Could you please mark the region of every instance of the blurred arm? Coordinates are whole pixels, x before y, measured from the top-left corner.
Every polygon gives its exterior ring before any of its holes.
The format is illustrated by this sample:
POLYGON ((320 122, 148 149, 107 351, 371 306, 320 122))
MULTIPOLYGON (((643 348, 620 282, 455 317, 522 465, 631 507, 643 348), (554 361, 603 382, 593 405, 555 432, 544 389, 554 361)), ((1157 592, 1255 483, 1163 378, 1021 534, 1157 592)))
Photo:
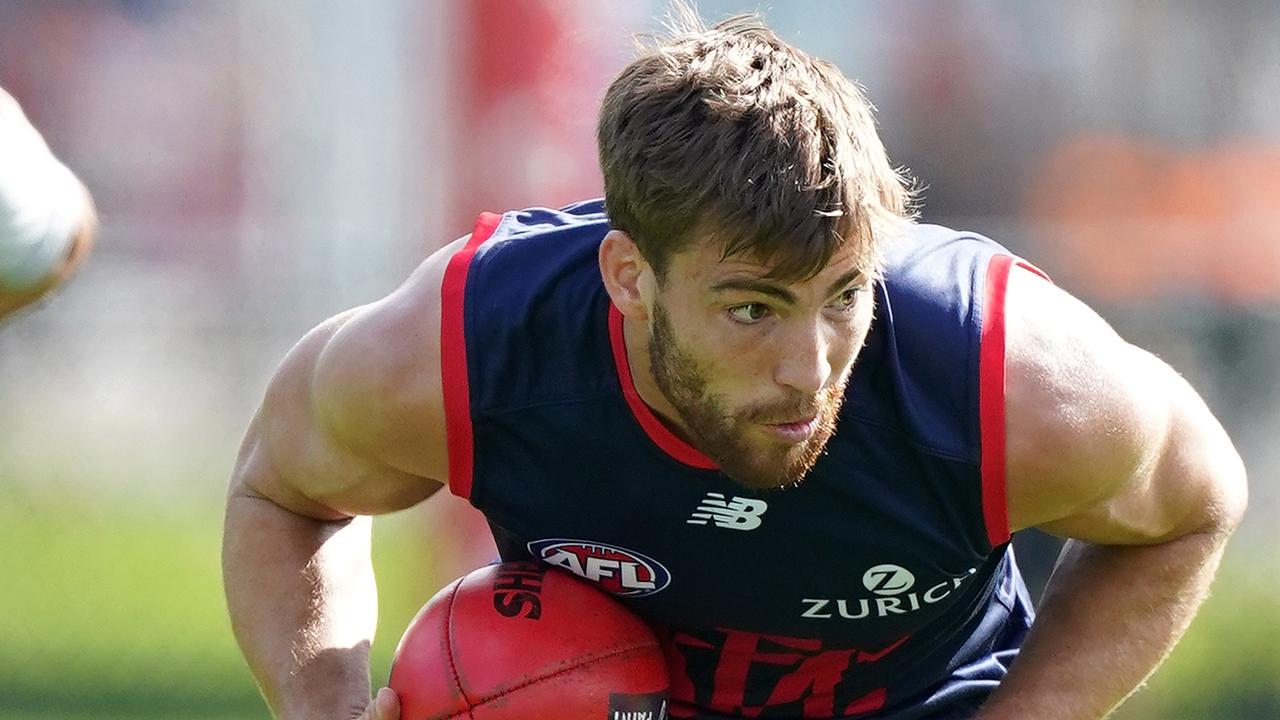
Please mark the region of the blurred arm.
POLYGON ((34 302, 68 278, 88 255, 96 232, 97 220, 91 197, 79 180, 52 155, 43 139, 31 125, 14 99, 0 88, 0 317, 34 302))
POLYGON ((1008 495, 1011 528, 1037 527, 1070 538, 1046 590, 1038 618, 1010 674, 977 716, 982 720, 1033 717, 1042 720, 1083 720, 1105 717, 1154 671, 1184 632, 1206 595, 1227 539, 1244 512, 1247 494, 1243 465, 1224 431, 1190 386, 1159 359, 1122 341, 1093 311, 1050 284, 1018 268, 1009 283, 1007 359, 1008 495))
POLYGON ((288 355, 274 377, 245 438, 231 482, 225 518, 223 558, 225 588, 235 636, 275 716, 303 720, 355 718, 370 703, 368 655, 376 620, 376 593, 370 555, 370 515, 410 507, 438 489, 448 473, 439 372, 439 279, 452 247, 430 258, 406 285, 382 301, 335 317, 310 332, 288 355))

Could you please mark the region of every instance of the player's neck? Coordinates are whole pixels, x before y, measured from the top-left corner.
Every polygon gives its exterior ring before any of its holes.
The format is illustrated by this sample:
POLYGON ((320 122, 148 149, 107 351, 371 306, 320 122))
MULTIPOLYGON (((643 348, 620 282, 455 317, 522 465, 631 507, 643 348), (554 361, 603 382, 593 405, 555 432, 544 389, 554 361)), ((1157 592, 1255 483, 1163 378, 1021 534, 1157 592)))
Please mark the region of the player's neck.
POLYGON ((644 322, 623 317, 623 338, 629 368, 636 392, 657 418, 673 433, 683 441, 693 446, 691 438, 679 418, 679 414, 660 389, 653 376, 648 344, 650 340, 648 329, 644 322))

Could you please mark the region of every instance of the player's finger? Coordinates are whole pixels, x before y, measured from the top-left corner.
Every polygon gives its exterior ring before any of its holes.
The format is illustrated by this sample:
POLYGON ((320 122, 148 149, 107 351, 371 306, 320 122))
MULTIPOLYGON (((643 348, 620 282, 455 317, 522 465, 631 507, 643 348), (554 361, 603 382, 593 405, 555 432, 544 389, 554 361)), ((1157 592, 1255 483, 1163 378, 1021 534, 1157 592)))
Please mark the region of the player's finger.
POLYGON ((387 688, 382 688, 377 691, 372 702, 366 712, 367 720, 399 720, 400 712, 398 697, 395 692, 387 688))

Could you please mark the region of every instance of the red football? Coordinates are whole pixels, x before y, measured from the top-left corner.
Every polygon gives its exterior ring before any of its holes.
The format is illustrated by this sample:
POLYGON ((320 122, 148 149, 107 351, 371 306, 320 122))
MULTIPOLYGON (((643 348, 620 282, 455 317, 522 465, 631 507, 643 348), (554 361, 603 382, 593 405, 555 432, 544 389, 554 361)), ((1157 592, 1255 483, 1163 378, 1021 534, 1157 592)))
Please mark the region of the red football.
POLYGON ((559 720, 600 720, 617 717, 660 719, 665 716, 668 676, 660 645, 649 627, 612 597, 569 574, 538 563, 508 563, 482 568, 454 581, 430 600, 410 623, 396 651, 388 685, 400 696, 402 720, 466 719, 477 720, 528 720, 532 718, 555 718, 559 720))

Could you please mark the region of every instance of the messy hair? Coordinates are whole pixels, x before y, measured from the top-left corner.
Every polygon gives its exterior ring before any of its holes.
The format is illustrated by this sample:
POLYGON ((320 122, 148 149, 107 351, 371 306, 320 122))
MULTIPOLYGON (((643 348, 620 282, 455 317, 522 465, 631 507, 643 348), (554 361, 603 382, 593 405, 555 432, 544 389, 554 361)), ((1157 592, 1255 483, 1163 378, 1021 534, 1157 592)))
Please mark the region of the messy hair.
POLYGON ((874 274, 878 267, 878 240, 912 221, 911 193, 903 173, 891 166, 875 128, 871 107, 861 91, 832 64, 810 56, 780 39, 757 15, 737 15, 707 27, 691 8, 679 1, 672 8, 666 34, 641 42, 640 55, 617 76, 605 94, 598 127, 598 149, 604 181, 606 210, 612 226, 630 234, 661 280, 671 256, 699 237, 721 243, 723 257, 746 255, 771 266, 770 276, 784 281, 808 278, 818 273, 838 250, 851 246, 862 267, 874 274))

